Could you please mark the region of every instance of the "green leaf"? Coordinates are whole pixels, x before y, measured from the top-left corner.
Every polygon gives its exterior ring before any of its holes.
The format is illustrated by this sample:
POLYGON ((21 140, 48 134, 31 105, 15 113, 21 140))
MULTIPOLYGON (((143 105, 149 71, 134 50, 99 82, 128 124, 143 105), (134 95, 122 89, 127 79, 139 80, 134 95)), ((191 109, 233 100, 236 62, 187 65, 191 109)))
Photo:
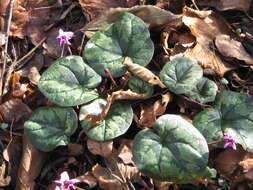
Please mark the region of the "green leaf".
POLYGON ((145 94, 145 95, 147 98, 151 96, 152 96, 152 95, 154 91, 154 89, 153 85, 151 85, 145 81, 142 80, 138 77, 137 77, 134 76, 129 79, 127 84, 130 89, 134 92, 141 94, 145 94))
POLYGON ((230 91, 223 91, 220 95, 216 97, 214 104, 214 109, 206 109, 194 117, 193 123, 201 132, 206 138, 209 142, 222 139, 224 133, 228 133, 235 137, 246 150, 253 150, 253 98, 245 94, 242 94, 230 91))
POLYGON ((189 92, 186 95, 193 99, 202 103, 211 102, 212 102, 216 99, 215 98, 218 88, 215 82, 212 81, 205 77, 202 77, 202 78, 194 88, 189 92))
POLYGON ((52 150, 58 146, 62 145, 66 145, 70 142, 70 137, 75 131, 77 127, 77 116, 75 112, 72 108, 50 107, 42 107, 35 110, 29 120, 25 122, 24 127, 25 133, 28 137, 33 145, 40 150, 47 152, 52 150))
MULTIPOLYGON (((125 133, 131 125, 133 117, 133 112, 131 106, 128 104, 119 103, 117 102, 112 105, 109 111, 109 112, 102 122, 97 124, 93 126, 89 129, 87 129, 87 121, 85 120, 81 122, 82 127, 83 127, 86 134, 86 135, 92 139, 99 141, 104 141, 113 139, 125 133)), ((91 110, 86 110, 89 112, 86 114, 90 114, 94 113, 93 108, 96 110, 97 108, 97 111, 95 111, 95 115, 97 115, 96 113, 101 109, 95 104, 99 104, 102 105, 101 102, 98 101, 93 104, 95 106, 90 109, 91 110)))
POLYGON ((124 13, 120 19, 116 22, 107 26, 94 34, 91 39, 87 43, 84 52, 85 58, 89 64, 95 71, 101 75, 106 77, 103 69, 109 69, 113 77, 117 77, 121 76, 128 70, 125 66, 121 64, 124 60, 127 57, 131 58, 133 62, 140 65, 145 66, 149 63, 153 55, 154 49, 153 43, 150 38, 150 34, 144 22, 139 18, 130 13, 124 13))
POLYGON ((139 170, 148 176, 158 180, 166 180, 178 183, 185 183, 190 181, 195 178, 200 177, 210 176, 209 168, 207 168, 209 150, 205 139, 199 131, 190 123, 179 116, 175 115, 171 115, 164 115, 158 118, 153 128, 143 130, 135 136, 132 149, 133 153, 133 158, 139 170))
POLYGON ((54 64, 49 67, 42 75, 39 82, 38 86, 41 92, 51 101, 56 104, 60 106, 73 106, 82 104, 90 101, 98 97, 96 90, 92 89, 99 85, 101 81, 101 77, 91 68, 83 62, 83 59, 79 56, 68 56, 56 60, 54 64))
POLYGON ((176 58, 169 62, 167 62, 160 73, 160 78, 163 83, 164 83, 169 90, 177 94, 180 94, 187 93, 193 89, 201 79, 203 75, 203 71, 201 67, 195 63, 192 59, 184 57, 180 57, 182 58, 176 58))

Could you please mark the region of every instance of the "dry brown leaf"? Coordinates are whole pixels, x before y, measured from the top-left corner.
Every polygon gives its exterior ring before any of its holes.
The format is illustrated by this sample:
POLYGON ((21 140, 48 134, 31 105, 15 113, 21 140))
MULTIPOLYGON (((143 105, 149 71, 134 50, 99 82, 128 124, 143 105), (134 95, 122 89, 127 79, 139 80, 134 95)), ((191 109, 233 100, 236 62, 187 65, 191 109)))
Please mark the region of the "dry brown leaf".
POLYGON ((90 139, 87 140, 87 145, 88 149, 92 154, 97 155, 101 155, 103 157, 107 157, 111 155, 112 154, 113 146, 113 142, 112 140, 108 141, 101 142, 90 139))
POLYGON ((239 149, 235 151, 231 149, 228 149, 226 150, 218 155, 218 156, 215 160, 215 167, 219 173, 223 174, 224 175, 232 175, 234 171, 238 166, 239 162, 242 161, 245 156, 247 152, 242 149, 239 149))
POLYGON ((41 71, 40 70, 44 65, 44 56, 41 54, 35 54, 31 60, 21 69, 16 72, 17 73, 21 76, 24 77, 28 77, 31 72, 32 72, 31 70, 36 67, 37 71, 41 71))
POLYGON ((197 44, 192 49, 188 49, 184 54, 184 56, 194 58, 197 62, 200 65, 206 70, 210 70, 214 73, 223 76, 226 72, 235 68, 235 66, 231 65, 224 61, 222 61, 220 57, 215 53, 214 48, 214 40, 218 35, 225 34, 230 36, 234 36, 230 28, 224 19, 223 19, 217 15, 212 11, 199 11, 191 9, 186 7, 183 13, 183 19, 184 24, 190 28, 191 32, 196 38, 197 44))
POLYGON ((96 178, 93 176, 91 171, 86 172, 84 175, 80 176, 79 176, 75 179, 81 180, 79 181, 85 183, 89 185, 89 189, 92 188, 94 188, 97 184, 98 183, 96 178))
MULTIPOLYGON (((11 31, 10 35, 14 37, 22 38, 26 35, 26 31, 28 23, 33 21, 33 27, 34 25, 35 27, 35 22, 34 21, 36 21, 37 32, 38 32, 44 35, 43 29, 43 25, 47 22, 49 11, 49 9, 46 9, 36 10, 36 8, 49 6, 48 5, 48 0, 43 0, 39 1, 35 0, 30 0, 26 1, 22 0, 16 0, 14 4, 13 11, 13 13, 11 25, 11 31)), ((0 31, 1 31, 5 32, 7 23, 7 16, 5 15, 9 15, 9 6, 10 0, 2 0, 0 6, 0 31)))
POLYGON ((92 168, 92 174, 97 178, 100 188, 107 190, 129 190, 129 189, 126 183, 122 182, 121 181, 121 180, 114 176, 113 176, 111 171, 106 168, 103 167, 97 164, 92 168))
POLYGON ((124 8, 133 6, 137 4, 137 0, 99 0, 79 0, 79 4, 80 4, 84 13, 89 20, 92 20, 97 17, 102 13, 103 13, 111 8, 124 7, 124 8))
POLYGON ((151 5, 145 5, 141 6, 137 6, 130 8, 117 8, 111 9, 108 11, 104 13, 96 19, 90 22, 81 29, 85 34, 86 36, 90 38, 94 33, 106 25, 114 22, 125 12, 129 12, 139 17, 150 27, 164 26, 165 24, 182 23, 181 20, 181 15, 176 15, 170 12, 151 5))
POLYGON ((129 89, 129 90, 126 91, 122 90, 116 91, 112 93, 112 94, 108 96, 106 105, 105 106, 103 109, 101 114, 100 115, 101 118, 104 118, 108 113, 112 104, 113 104, 115 100, 133 100, 144 99, 147 97, 143 94, 139 94, 135 92, 134 92, 129 89))
POLYGON ((154 180, 154 184, 157 190, 168 190, 169 188, 172 184, 172 182, 164 181, 160 181, 154 180))
POLYGON ((19 99, 12 99, 0 105, 0 114, 4 121, 5 122, 9 123, 14 122, 22 122, 26 120, 30 117, 30 115, 32 112, 30 108, 19 99))
POLYGON ((137 76, 143 80, 153 85, 157 85, 161 87, 162 88, 166 88, 166 86, 160 81, 159 77, 154 74, 148 69, 140 65, 134 63, 129 59, 125 59, 125 60, 122 64, 126 65, 127 66, 129 71, 134 75, 137 76))
POLYGON ((9 172, 7 172, 8 168, 6 162, 1 162, 0 167, 0 187, 4 187, 9 185, 11 181, 11 177, 9 176, 5 176, 5 174, 9 172))
POLYGON ((84 153, 84 150, 82 145, 81 144, 73 143, 68 143, 67 148, 68 146, 68 155, 71 156, 76 156, 84 153))
POLYGON ((142 107, 141 112, 140 121, 139 119, 139 124, 143 127, 151 127, 155 123, 157 115, 158 116, 164 114, 165 110, 166 112, 166 108, 168 104, 168 103, 172 101, 172 94, 168 92, 167 93, 162 95, 162 99, 157 100, 153 105, 145 107, 142 107))
POLYGON ((21 160, 17 179, 16 184, 15 190, 33 190, 35 183, 34 181, 36 177, 40 174, 40 171, 45 160, 46 155, 47 154, 38 150, 29 142, 28 138, 24 135, 23 138, 23 151, 22 160, 21 160))
POLYGON ((121 141, 121 144, 118 151, 118 157, 122 160, 124 164, 130 164, 135 165, 135 163, 133 161, 132 157, 133 157, 131 149, 132 147, 132 140, 125 139, 121 141))
POLYGON ((251 0, 206 0, 204 1, 199 1, 199 3, 198 4, 203 6, 203 5, 207 6, 211 6, 216 8, 217 10, 222 11, 231 10, 235 10, 248 11, 249 7, 250 9, 251 0))
MULTIPOLYGON (((51 57, 56 59, 60 57, 61 55, 62 50, 63 46, 60 46, 59 41, 56 37, 57 37, 59 32, 59 28, 54 28, 47 33, 48 36, 46 40, 43 44, 43 48, 45 49, 45 54, 46 54, 51 57)), ((67 51, 67 48, 65 48, 65 51, 67 51)))
POLYGON ((243 160, 239 162, 239 165, 243 168, 244 172, 247 172, 251 169, 253 169, 253 153, 247 153, 243 160))
POLYGON ((247 64, 253 64, 253 57, 247 53, 241 42, 231 38, 230 36, 226 35, 218 35, 215 39, 215 44, 218 50, 223 56, 231 58, 236 58, 236 59, 244 61, 247 64))

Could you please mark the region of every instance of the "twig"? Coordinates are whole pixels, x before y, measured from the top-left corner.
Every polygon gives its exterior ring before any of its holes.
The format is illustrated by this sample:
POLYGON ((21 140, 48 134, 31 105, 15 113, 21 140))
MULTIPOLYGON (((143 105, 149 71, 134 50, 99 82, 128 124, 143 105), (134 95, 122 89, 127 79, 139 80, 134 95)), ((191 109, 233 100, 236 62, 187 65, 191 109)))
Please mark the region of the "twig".
MULTIPOLYGON (((10 29, 12 17, 13 9, 13 7, 15 0, 11 0, 9 4, 10 6, 9 10, 9 14, 7 23, 6 36, 6 42, 4 51, 6 55, 7 54, 8 48, 8 44, 10 29)), ((7 58, 8 57, 4 56, 3 66, 0 79, 0 102, 2 101, 3 87, 3 80, 6 67, 7 58)))
POLYGON ((38 44, 25 55, 23 57, 18 60, 13 62, 8 70, 8 72, 6 76, 6 80, 5 83, 2 93, 3 96, 6 92, 7 94, 10 78, 11 74, 15 69, 16 65, 23 61, 33 54, 37 48, 39 48, 46 39, 46 37, 44 37, 38 44))
POLYGON ((192 0, 192 2, 194 6, 197 10, 200 10, 197 5, 195 1, 196 0, 192 0))

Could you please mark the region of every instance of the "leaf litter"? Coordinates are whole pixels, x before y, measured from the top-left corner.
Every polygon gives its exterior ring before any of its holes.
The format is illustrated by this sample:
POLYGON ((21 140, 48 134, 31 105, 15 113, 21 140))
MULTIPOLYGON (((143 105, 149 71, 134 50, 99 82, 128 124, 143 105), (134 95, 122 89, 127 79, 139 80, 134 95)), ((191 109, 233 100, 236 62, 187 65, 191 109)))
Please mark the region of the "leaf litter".
MULTIPOLYGON (((9 60, 7 70, 10 68, 11 78, 9 87, 0 105, 1 123, 13 124, 12 128, 1 129, 0 143, 3 157, 5 161, 1 162, 0 171, 0 186, 9 189, 13 189, 24 190, 56 188, 52 183, 63 169, 71 171, 82 182, 76 186, 80 189, 157 189, 161 190, 174 189, 186 189, 193 186, 197 188, 204 185, 211 186, 215 189, 221 188, 218 181, 224 178, 227 183, 227 187, 231 189, 251 189, 253 176, 252 153, 241 149, 235 150, 212 147, 209 163, 216 169, 221 177, 210 180, 200 180, 196 183, 181 185, 173 185, 169 182, 160 182, 150 178, 138 170, 133 159, 132 144, 135 135, 140 128, 152 128, 158 116, 169 113, 184 114, 189 121, 205 107, 212 107, 212 103, 204 105, 198 102, 194 104, 192 100, 185 96, 169 92, 159 78, 157 74, 167 61, 179 56, 192 57, 204 70, 204 75, 217 84, 219 89, 218 94, 224 88, 238 92, 252 94, 252 53, 253 45, 252 41, 253 31, 249 24, 252 11, 251 1, 247 0, 233 1, 222 0, 216 1, 154 1, 155 6, 146 1, 139 2, 134 0, 128 1, 81 1, 75 2, 70 0, 54 1, 43 0, 38 2, 30 0, 26 4, 22 1, 16 1, 12 14, 11 31, 9 38, 8 55, 3 54, 3 47, 5 43, 8 9, 10 1, 4 0, 0 6, 0 46, 0 61, 7 55, 9 60), (30 144, 27 138, 23 136, 23 154, 20 158, 20 139, 19 134, 23 134, 23 124, 37 107, 52 105, 40 92, 37 88, 41 75, 53 61, 47 61, 61 57, 62 52, 66 55, 70 54, 79 55, 87 41, 95 32, 119 19, 124 12, 130 12, 142 19, 150 29, 151 37, 155 45, 155 54, 147 68, 130 62, 124 63, 130 73, 155 86, 154 94, 148 97, 127 88, 125 76, 113 78, 115 84, 109 89, 110 81, 104 80, 97 89, 106 100, 106 104, 98 115, 80 115, 80 121, 86 119, 90 120, 90 126, 100 123, 110 110, 111 106, 118 102, 130 102, 138 119, 133 122, 128 132, 121 137, 105 142, 99 142, 88 138, 83 134, 78 138, 76 133, 71 137, 70 142, 66 149, 67 153, 63 154, 67 159, 57 164, 50 163, 47 159, 47 155, 53 155, 59 160, 61 147, 47 153, 43 153, 30 144), (59 46, 57 38, 59 28, 63 28, 68 31, 74 28, 75 37, 81 39, 84 32, 83 41, 74 39, 71 53, 59 46), (46 36, 46 41, 35 49, 27 58, 21 61, 20 67, 13 70, 9 66, 24 56, 41 41, 46 36), (218 82, 223 76, 228 82, 227 86, 218 82), (46 173, 41 174, 41 168, 50 166, 46 173), (236 33, 236 27, 242 27, 241 34, 236 33), (235 18, 229 11, 233 10, 239 17, 235 18), (6 138, 3 136, 8 133, 15 136, 6 138), (18 176, 14 174, 19 169, 18 176)), ((80 106, 76 106, 74 111, 78 111, 80 106)))

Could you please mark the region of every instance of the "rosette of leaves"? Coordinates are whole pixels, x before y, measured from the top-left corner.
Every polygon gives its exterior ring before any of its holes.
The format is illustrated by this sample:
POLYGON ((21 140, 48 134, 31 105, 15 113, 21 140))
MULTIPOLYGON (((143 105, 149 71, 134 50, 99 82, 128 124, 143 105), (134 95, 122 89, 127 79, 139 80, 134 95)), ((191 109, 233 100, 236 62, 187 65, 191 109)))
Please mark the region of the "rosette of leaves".
POLYGON ((42 75, 39 81, 38 86, 41 92, 51 101, 56 104, 60 106, 73 106, 82 104, 90 101, 98 97, 98 93, 94 89, 100 84, 101 80, 101 76, 99 75, 83 61, 82 57, 78 56, 68 56, 66 57, 60 58, 55 61, 42 75))
POLYGON ((202 177, 211 177, 212 170, 207 167, 209 152, 207 142, 200 132, 189 122, 177 115, 168 115, 170 114, 159 117, 153 127, 153 128, 140 131, 134 138, 132 150, 133 154, 133 159, 139 170, 148 176, 158 180, 164 181, 166 180, 178 183, 186 183, 195 178, 202 177))
POLYGON ((191 91, 197 84, 201 79, 203 75, 203 71, 201 67, 195 63, 192 59, 185 57, 179 57, 181 58, 176 58, 169 62, 167 62, 163 68, 160 73, 160 78, 161 80, 166 86, 169 90, 177 94, 185 94, 191 91))
POLYGON ((92 37, 87 43, 84 50, 84 56, 89 64, 96 72, 105 77, 107 77, 103 69, 109 69, 113 77, 118 77, 123 75, 127 70, 125 66, 121 64, 126 57, 131 58, 132 62, 140 65, 145 66, 149 63, 152 58, 154 51, 154 46, 152 41, 150 38, 150 34, 147 28, 145 23, 139 18, 132 14, 125 12, 119 20, 112 24, 107 25, 106 27, 95 33, 92 37))
POLYGON ((186 95, 195 100, 202 103, 212 102, 216 99, 215 98, 218 88, 216 84, 216 83, 209 79, 205 77, 202 77, 195 87, 190 91, 189 91, 186 95))
POLYGON ((210 142, 223 139, 223 134, 228 133, 235 137, 246 150, 253 150, 253 98, 248 95, 234 92, 230 91, 223 91, 220 95, 216 97, 213 108, 209 108, 204 110, 195 116, 193 122, 200 132, 204 135, 208 142, 210 142))
MULTIPOLYGON (((121 103, 119 102, 115 102, 110 108, 109 112, 101 122, 96 124, 90 128, 89 128, 88 124, 89 120, 85 120, 81 121, 81 126, 83 127, 84 131, 88 137, 94 140, 99 141, 104 141, 113 139, 125 133, 131 125, 133 117, 133 112, 131 106, 128 104, 121 103)), ((102 112, 104 106, 106 102, 106 101, 102 99, 99 99, 94 101, 89 104, 82 106, 81 109, 80 114, 91 115, 97 115, 102 112)))
POLYGON ((153 92, 154 92, 154 88, 153 85, 151 85, 145 81, 144 81, 138 77, 132 76, 134 77, 131 77, 128 81, 127 85, 132 91, 140 94, 144 94, 147 98, 151 96, 152 96, 153 92))
POLYGON ((42 107, 35 110, 29 120, 25 122, 24 127, 24 131, 30 140, 33 145, 40 150, 46 152, 50 151, 61 145, 66 145, 70 142, 70 137, 75 131, 77 127, 77 116, 74 110, 70 107, 66 108, 56 107, 42 107))

